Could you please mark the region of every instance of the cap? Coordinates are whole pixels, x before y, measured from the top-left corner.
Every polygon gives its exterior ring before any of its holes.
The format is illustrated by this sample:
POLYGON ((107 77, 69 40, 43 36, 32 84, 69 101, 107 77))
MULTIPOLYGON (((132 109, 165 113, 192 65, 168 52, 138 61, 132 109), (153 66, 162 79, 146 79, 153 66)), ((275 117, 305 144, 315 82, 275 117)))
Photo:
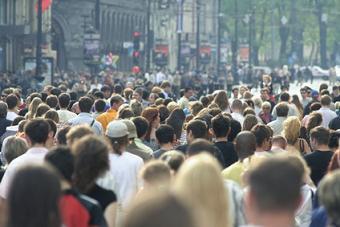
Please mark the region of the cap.
POLYGON ((311 96, 314 97, 318 97, 319 95, 318 91, 314 90, 311 92, 311 96))
POLYGON ((126 119, 122 120, 122 122, 127 126, 128 132, 128 137, 129 139, 136 138, 137 138, 137 132, 135 124, 134 125, 133 121, 126 119))
POLYGON ((111 122, 110 122, 107 127, 106 132, 106 136, 113 138, 119 138, 125 136, 129 134, 127 126, 120 120, 116 120, 111 122))

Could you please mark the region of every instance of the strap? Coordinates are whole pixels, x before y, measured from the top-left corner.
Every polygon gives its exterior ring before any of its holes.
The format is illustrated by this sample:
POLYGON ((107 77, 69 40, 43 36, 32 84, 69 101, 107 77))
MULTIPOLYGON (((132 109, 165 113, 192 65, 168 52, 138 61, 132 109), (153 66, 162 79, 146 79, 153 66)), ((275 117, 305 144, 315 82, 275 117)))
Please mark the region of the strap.
POLYGON ((94 118, 90 125, 90 127, 94 127, 93 126, 95 122, 95 119, 94 118))

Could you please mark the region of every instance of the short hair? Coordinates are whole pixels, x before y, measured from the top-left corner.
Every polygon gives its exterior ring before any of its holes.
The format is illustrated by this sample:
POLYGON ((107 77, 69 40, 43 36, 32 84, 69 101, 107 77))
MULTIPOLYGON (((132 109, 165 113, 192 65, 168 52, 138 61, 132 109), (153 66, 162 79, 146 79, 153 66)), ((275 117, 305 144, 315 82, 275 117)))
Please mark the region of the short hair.
POLYGON ((114 104, 118 104, 119 102, 123 103, 124 101, 124 99, 119 95, 115 95, 111 97, 110 101, 110 105, 113 106, 114 104))
POLYGON ((188 156, 191 156, 199 154, 203 152, 207 152, 211 154, 216 157, 218 156, 217 152, 219 151, 215 145, 211 142, 205 139, 199 138, 200 139, 196 139, 188 146, 187 151, 186 150, 188 156))
POLYGON ((239 132, 241 132, 242 128, 242 127, 239 121, 236 120, 231 118, 230 121, 230 129, 231 129, 229 134, 228 135, 228 141, 232 142, 235 139, 239 132))
POLYGON ((280 100, 284 102, 288 102, 290 100, 290 96, 289 93, 285 92, 283 92, 280 96, 280 100))
POLYGON ((228 117, 221 115, 223 114, 219 114, 213 118, 212 119, 212 128, 216 137, 218 138, 222 137, 226 137, 228 134, 230 126, 230 120, 228 117))
POLYGON ((59 130, 56 135, 56 139, 59 145, 67 145, 67 141, 66 136, 69 131, 70 131, 71 127, 72 126, 66 126, 60 129, 59 130))
POLYGON ((93 105, 93 100, 89 97, 84 96, 79 99, 79 108, 81 112, 83 112, 90 113, 93 105))
POLYGON ((276 107, 276 112, 278 117, 286 117, 288 116, 289 108, 287 104, 285 103, 279 103, 276 107))
POLYGON ((11 163, 14 159, 25 153, 28 149, 28 146, 25 140, 19 137, 14 136, 10 136, 7 141, 5 145, 4 143, 4 147, 3 154, 5 159, 7 163, 7 164, 11 163))
POLYGON ((333 149, 337 150, 335 149, 339 148, 339 142, 340 136, 340 132, 334 131, 336 132, 331 132, 330 135, 329 144, 328 142, 328 147, 333 150, 333 149))
POLYGON ((65 93, 61 93, 63 94, 60 94, 58 98, 59 102, 59 107, 62 108, 67 108, 69 107, 71 98, 69 94, 65 93))
POLYGON ((56 108, 58 105, 58 100, 57 96, 53 95, 49 95, 46 100, 46 104, 51 108, 56 108))
POLYGON ((56 110, 52 109, 51 109, 47 111, 44 116, 45 119, 50 119, 54 121, 55 123, 59 123, 59 116, 56 110))
POLYGON ((194 116, 195 116, 204 108, 203 104, 199 101, 195 101, 191 103, 190 108, 191 111, 194 116))
POLYGON ((6 118, 8 110, 8 107, 6 103, 2 101, 0 101, 0 118, 6 118))
POLYGON ((147 132, 149 127, 149 123, 146 118, 139 116, 140 117, 136 117, 132 119, 132 120, 136 127, 137 133, 137 137, 140 138, 146 135, 147 132))
POLYGON ((12 109, 16 107, 18 105, 19 101, 18 97, 15 94, 11 94, 7 96, 5 100, 6 104, 7 102, 8 109, 12 109))
POLYGON ((328 85, 325 83, 321 83, 323 84, 320 84, 319 88, 319 92, 321 92, 321 91, 326 89, 327 90, 328 89, 328 85))
POLYGON ((206 138, 208 129, 207 125, 204 121, 200 120, 192 120, 188 123, 186 131, 189 132, 191 131, 192 135, 195 139, 198 138, 206 138))
POLYGON ((161 145, 164 144, 170 143, 174 141, 174 134, 175 136, 174 130, 170 125, 162 124, 164 125, 160 125, 160 126, 156 131, 156 136, 157 140, 161 145))
POLYGON ((250 131, 257 123, 258 125, 258 120, 256 116, 252 114, 248 114, 250 115, 245 116, 244 121, 242 127, 244 132, 245 131, 250 131))
POLYGON ((280 135, 276 135, 278 136, 274 136, 272 139, 272 143, 273 145, 275 144, 279 146, 280 148, 285 149, 287 146, 287 142, 286 138, 280 135))
POLYGON ((58 147, 53 148, 46 154, 45 158, 45 162, 46 161, 54 167, 61 175, 64 179, 70 182, 72 181, 72 177, 74 170, 74 157, 72 154, 70 149, 66 146, 60 146, 58 147))
POLYGON ((240 132, 236 137, 235 142, 235 149, 237 153, 238 157, 241 162, 248 157, 254 154, 254 153, 256 149, 256 138, 254 134, 249 131, 242 131, 244 132, 240 132))
POLYGON ((310 135, 311 141, 312 139, 316 140, 317 144, 320 145, 328 145, 330 137, 330 131, 327 129, 321 126, 319 126, 311 130, 310 135))
POLYGON ((167 163, 171 170, 172 170, 175 172, 177 172, 182 164, 184 163, 185 159, 185 158, 184 154, 178 151, 174 150, 170 151, 168 151, 164 153, 160 156, 160 160, 165 161, 163 162, 167 163))
POLYGON ((265 160, 251 170, 248 177, 249 191, 254 197, 256 201, 256 205, 258 210, 265 212, 272 211, 270 212, 285 211, 293 211, 297 209, 299 202, 301 186, 303 181, 304 173, 303 165, 297 165, 291 162, 289 157, 273 157, 265 160))
POLYGON ((115 84, 114 87, 114 91, 116 94, 120 94, 121 95, 123 91, 123 87, 119 84, 115 84))
POLYGON ((107 85, 103 85, 101 89, 101 92, 105 93, 103 92, 109 92, 107 91, 111 92, 112 92, 112 91, 111 87, 107 85))
POLYGON ((105 98, 103 92, 99 91, 95 91, 97 92, 94 92, 93 96, 97 99, 104 99, 105 98))
POLYGON ((61 89, 55 87, 53 88, 52 88, 50 92, 51 94, 52 95, 59 96, 61 92, 61 89))
POLYGON ((93 135, 94 133, 91 127, 87 125, 75 125, 77 126, 72 127, 66 135, 67 142, 70 147, 76 140, 78 140, 87 135, 93 135))
POLYGON ((340 219, 339 215, 340 205, 340 194, 338 189, 340 188, 340 170, 337 170, 325 176, 320 183, 319 186, 318 194, 320 199, 321 204, 325 207, 327 213, 330 219, 330 223, 337 225, 336 226, 340 225, 340 219))
POLYGON ((160 184, 168 184, 170 183, 171 175, 169 166, 167 164, 160 160, 151 160, 142 167, 140 174, 141 178, 146 182, 152 185, 152 186, 156 186, 160 184))
POLYGON ((100 112, 98 113, 103 112, 104 112, 106 107, 106 102, 102 99, 97 99, 94 103, 94 107, 95 111, 100 112))
POLYGON ((37 118, 38 117, 42 117, 49 109, 50 111, 50 107, 46 104, 44 103, 40 103, 42 104, 39 104, 37 109, 35 117, 37 118))
POLYGON ((48 120, 40 119, 33 119, 26 124, 24 130, 26 135, 29 139, 33 145, 36 144, 45 144, 48 138, 48 137, 50 130, 50 124, 46 121, 48 120))
POLYGON ((257 147, 258 147, 262 146, 265 141, 270 139, 271 134, 266 125, 260 124, 256 124, 251 130, 251 132, 255 135, 256 139, 256 141, 257 147))
POLYGON ((234 109, 242 110, 243 105, 241 100, 237 99, 233 100, 233 101, 231 105, 231 108, 234 109))
POLYGON ((320 100, 321 101, 321 105, 324 106, 329 106, 331 104, 332 100, 330 96, 328 95, 323 95, 320 100))
POLYGON ((56 135, 57 131, 57 125, 53 120, 49 119, 45 119, 49 125, 50 126, 49 128, 50 130, 48 131, 53 133, 53 137, 56 135))

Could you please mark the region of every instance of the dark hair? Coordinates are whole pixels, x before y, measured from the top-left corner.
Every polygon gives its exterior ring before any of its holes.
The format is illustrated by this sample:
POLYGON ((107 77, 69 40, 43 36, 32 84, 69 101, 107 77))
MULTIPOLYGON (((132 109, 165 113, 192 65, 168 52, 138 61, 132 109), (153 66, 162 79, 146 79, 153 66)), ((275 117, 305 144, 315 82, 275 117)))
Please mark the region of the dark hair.
POLYGON ((8 227, 35 227, 39 226, 50 227, 61 227, 61 219, 59 205, 59 201, 61 194, 61 189, 60 182, 56 174, 48 168, 41 166, 28 166, 21 169, 16 173, 11 185, 11 190, 9 190, 8 200, 8 227))
POLYGON ((45 113, 44 118, 47 119, 53 120, 55 123, 59 123, 59 116, 56 110, 55 109, 51 109, 49 110, 45 113))
POLYGON ((69 182, 73 181, 72 180, 72 176, 74 171, 74 157, 71 153, 71 150, 66 146, 59 146, 61 147, 56 147, 51 149, 46 155, 45 157, 45 161, 46 161, 54 167, 60 173, 63 178, 69 182))
POLYGON ((140 117, 136 117, 132 119, 132 120, 136 127, 137 133, 138 138, 139 138, 143 137, 147 132, 149 127, 149 123, 144 117, 138 116, 140 117))
POLYGON ((103 92, 99 91, 95 91, 97 92, 94 92, 93 96, 97 99, 104 99, 105 98, 103 92))
POLYGON ((72 91, 69 93, 71 100, 77 100, 78 98, 78 96, 76 92, 72 91))
POLYGON ((100 137, 93 135, 88 135, 78 140, 75 144, 72 150, 75 155, 74 182, 75 187, 82 193, 87 193, 94 186, 97 179, 100 176, 108 170, 109 170, 109 156, 108 158, 109 151, 109 147, 105 140, 100 137))
POLYGON ((13 109, 14 108, 18 105, 19 101, 18 97, 14 94, 11 94, 7 96, 5 100, 5 101, 7 104, 9 110, 13 109))
POLYGON ((49 126, 50 131, 48 132, 53 132, 53 137, 56 135, 57 131, 57 125, 53 120, 49 119, 45 119, 49 125, 50 127, 49 126))
POLYGON ((164 161, 165 162, 169 165, 170 169, 176 172, 179 170, 180 166, 184 163, 185 159, 185 158, 184 154, 178 151, 174 150, 172 151, 168 151, 164 153, 160 156, 160 160, 164 161))
POLYGON ((243 131, 250 131, 257 123, 258 125, 258 120, 256 116, 251 114, 250 114, 246 116, 245 116, 243 124, 243 131))
POLYGON ((59 107, 62 108, 68 108, 70 103, 71 98, 70 95, 66 93, 61 93, 63 94, 60 94, 58 98, 59 102, 59 107))
POLYGON ((340 136, 340 132, 331 132, 330 134, 328 146, 331 149, 335 149, 339 148, 339 142, 340 136))
POLYGON ((118 118, 121 119, 129 119, 133 117, 134 117, 134 115, 133 111, 129 108, 125 108, 119 111, 119 115, 118 118))
POLYGON ((159 109, 160 121, 162 123, 164 123, 167 118, 169 117, 170 113, 170 112, 166 106, 162 105, 157 108, 159 109))
POLYGON ((49 95, 46 100, 46 104, 51 108, 56 108, 58 105, 58 100, 57 96, 53 95, 49 95))
POLYGON ((290 97, 289 93, 285 92, 283 92, 280 96, 280 100, 284 102, 288 102, 290 98, 290 97))
POLYGON ((25 120, 25 118, 21 116, 17 116, 13 121, 11 125, 13 126, 18 125, 21 121, 25 120))
POLYGON ((156 131, 156 137, 158 141, 158 143, 162 145, 163 144, 172 143, 174 139, 174 130, 171 126, 163 124, 164 125, 160 125, 160 126, 156 131))
POLYGON ((251 130, 251 132, 255 135, 256 139, 256 143, 257 147, 258 147, 262 146, 265 141, 270 139, 271 135, 271 134, 266 125, 260 124, 256 124, 251 130))
POLYGON ((208 97, 204 96, 203 95, 200 99, 200 101, 203 105, 204 107, 208 107, 210 103, 210 99, 208 97))
POLYGON ((319 88, 319 92, 321 92, 323 90, 328 90, 328 85, 325 83, 321 83, 323 84, 320 84, 319 88))
POLYGON ((235 141, 235 149, 237 153, 238 157, 241 162, 248 157, 254 154, 254 153, 256 149, 256 138, 254 134, 252 132, 248 131, 243 131, 238 134, 235 141))
POLYGON ((257 209, 264 212, 271 211, 269 212, 284 211, 294 211, 299 205, 300 192, 303 179, 304 170, 302 164, 301 166, 291 162, 288 156, 284 158, 271 158, 270 160, 266 160, 252 170, 250 171, 248 180, 250 193, 253 195, 256 201, 257 209))
POLYGON ((183 110, 179 108, 176 108, 171 112, 169 116, 165 121, 166 124, 171 126, 174 130, 176 137, 176 139, 180 139, 182 134, 184 122, 185 120, 185 114, 183 110))
POLYGON ((122 104, 124 101, 124 99, 119 95, 113 95, 115 96, 111 97, 110 101, 110 105, 113 106, 115 104, 117 104, 121 102, 122 104))
POLYGON ((26 124, 24 130, 26 135, 30 140, 33 145, 36 144, 45 144, 48 138, 48 137, 50 130, 50 125, 47 120, 39 119, 33 119, 26 124))
POLYGON ((117 94, 121 95, 123 91, 123 87, 119 84, 116 84, 114 87, 114 92, 117 94))
POLYGON ((1 101, 0 104, 0 118, 6 118, 8 110, 8 107, 6 103, 1 101))
POLYGON ((70 126, 66 126, 62 128, 57 132, 56 137, 58 144, 63 145, 67 145, 67 140, 66 135, 69 131, 71 128, 70 126))
POLYGON ((152 124, 156 119, 159 114, 159 112, 157 108, 155 107, 146 107, 142 112, 141 116, 148 120, 150 128, 149 126, 145 139, 148 141, 150 140, 151 126, 152 124))
POLYGON ((310 137, 311 141, 312 139, 316 140, 317 144, 320 145, 328 145, 330 137, 330 131, 327 129, 321 126, 318 126, 310 131, 310 137))
POLYGON ((94 107, 95 111, 100 112, 98 113, 103 112, 105 111, 106 103, 103 99, 97 99, 94 103, 94 107))
POLYGON ((41 92, 41 99, 43 102, 47 102, 46 101, 48 94, 45 92, 41 92))
POLYGON ((200 138, 205 138, 207 137, 207 133, 208 129, 207 125, 204 121, 200 120, 192 120, 188 123, 187 128, 187 132, 188 134, 191 130, 192 135, 195 139, 200 138))
POLYGON ((58 97, 61 93, 61 89, 55 87, 53 88, 52 88, 50 92, 52 96, 53 95, 54 95, 58 97))
POLYGON ((104 93, 109 91, 111 94, 112 90, 111 87, 107 85, 103 85, 101 89, 102 90, 100 91, 104 93))
POLYGON ((310 107, 310 111, 316 111, 320 109, 321 107, 321 103, 317 102, 315 102, 311 104, 310 107))
POLYGON ((119 155, 122 155, 123 149, 122 151, 122 147, 126 147, 127 146, 129 142, 128 135, 125 136, 116 138, 114 138, 108 137, 109 141, 110 140, 113 151, 115 153, 119 155))
POLYGON ((287 104, 285 103, 279 103, 276 107, 276 112, 278 117, 286 117, 288 116, 289 108, 287 104))
POLYGON ((79 108, 81 112, 83 112, 90 113, 93 105, 93 100, 89 97, 84 96, 79 99, 79 108))
POLYGON ((228 135, 228 141, 233 142, 239 132, 241 132, 242 128, 241 123, 234 119, 230 119, 230 129, 231 129, 228 135))
POLYGON ((37 118, 38 117, 42 117, 49 109, 50 111, 50 107, 47 105, 43 103, 39 104, 39 105, 37 109, 35 117, 37 118))
POLYGON ((212 119, 212 128, 216 137, 217 138, 226 137, 228 134, 230 127, 230 120, 229 118, 224 116, 221 113, 213 118, 212 119))
POLYGON ((320 102, 321 100, 321 105, 324 106, 329 106, 331 104, 332 100, 330 96, 328 95, 324 95, 322 96, 320 102))

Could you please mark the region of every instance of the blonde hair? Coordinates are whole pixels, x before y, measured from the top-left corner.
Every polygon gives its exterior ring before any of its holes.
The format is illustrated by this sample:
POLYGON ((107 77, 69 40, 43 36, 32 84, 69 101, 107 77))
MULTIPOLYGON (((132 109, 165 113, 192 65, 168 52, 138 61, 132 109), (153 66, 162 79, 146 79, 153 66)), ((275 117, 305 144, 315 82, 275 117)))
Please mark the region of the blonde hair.
POLYGON ((42 102, 42 101, 39 97, 35 97, 30 103, 28 110, 29 110, 26 116, 27 119, 33 119, 35 117, 38 107, 42 102))
POLYGON ((93 135, 94 133, 90 126, 86 125, 77 125, 73 127, 72 127, 66 135, 67 143, 70 147, 78 140, 84 137, 85 136, 89 135, 93 135))
POLYGON ((167 107, 170 112, 171 112, 176 109, 181 107, 178 105, 180 104, 175 103, 177 102, 171 101, 172 102, 168 103, 167 107))
POLYGON ((283 123, 283 134, 286 139, 288 144, 293 145, 295 144, 298 139, 300 135, 300 133, 301 123, 298 117, 294 116, 289 116, 283 123))
POLYGON ((28 146, 25 140, 19 137, 11 136, 8 139, 6 144, 4 145, 4 149, 3 154, 8 165, 12 160, 13 160, 23 154, 28 150, 28 146))
POLYGON ((175 180, 174 187, 175 193, 177 193, 180 198, 187 202, 190 207, 196 208, 195 212, 206 220, 209 226, 218 227, 226 227, 231 226, 229 214, 229 210, 227 192, 224 186, 223 179, 220 173, 221 171, 217 160, 207 153, 203 153, 194 156, 187 160, 181 167, 175 180))
POLYGON ((141 170, 140 173, 141 178, 144 182, 148 184, 154 188, 158 188, 163 187, 167 188, 170 184, 171 176, 171 172, 169 166, 164 162, 160 160, 152 160, 147 163, 144 166, 141 170))

